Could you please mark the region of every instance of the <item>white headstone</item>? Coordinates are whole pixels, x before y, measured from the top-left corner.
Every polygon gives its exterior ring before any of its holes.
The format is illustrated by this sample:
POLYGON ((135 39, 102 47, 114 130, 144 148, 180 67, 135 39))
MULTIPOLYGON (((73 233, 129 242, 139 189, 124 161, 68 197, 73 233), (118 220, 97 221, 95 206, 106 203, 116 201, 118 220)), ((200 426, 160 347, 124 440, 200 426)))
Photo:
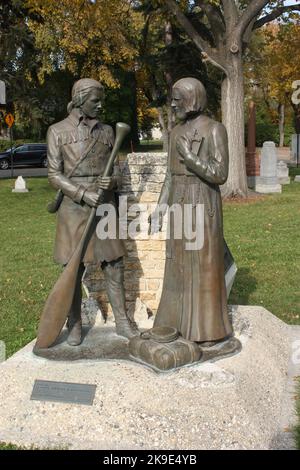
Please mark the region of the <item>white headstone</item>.
POLYGON ((6 86, 4 81, 0 80, 0 104, 6 104, 6 86))
POLYGON ((160 128, 158 127, 154 127, 151 129, 152 139, 157 140, 161 140, 162 138, 162 132, 160 128))
POLYGON ((260 175, 257 179, 255 190, 261 193, 275 193, 283 191, 278 181, 277 172, 277 152, 276 147, 274 142, 268 141, 263 143, 263 146, 261 154, 261 158, 260 175))
POLYGON ((289 169, 287 165, 284 161, 279 161, 277 165, 277 174, 279 183, 282 185, 290 184, 289 169))
MULTIPOLYGON (((291 140, 291 146, 290 157, 292 161, 292 162, 297 163, 297 134, 293 134, 291 140)), ((298 142, 299 150, 298 148, 299 156, 298 158, 300 163, 300 134, 298 138, 298 142)))
POLYGON ((295 182, 299 182, 300 184, 300 175, 296 175, 294 180, 295 182))
POLYGON ((23 192, 28 192, 28 189, 26 187, 26 183, 22 176, 18 176, 18 177, 15 183, 15 188, 11 191, 14 192, 20 192, 25 193, 23 192))

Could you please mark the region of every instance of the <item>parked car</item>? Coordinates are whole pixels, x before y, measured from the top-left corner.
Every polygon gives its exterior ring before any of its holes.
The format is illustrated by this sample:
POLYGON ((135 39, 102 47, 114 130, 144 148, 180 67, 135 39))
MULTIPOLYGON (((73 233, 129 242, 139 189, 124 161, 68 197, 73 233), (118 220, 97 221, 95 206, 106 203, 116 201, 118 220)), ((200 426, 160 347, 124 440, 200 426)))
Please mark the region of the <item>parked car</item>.
MULTIPOLYGON (((33 166, 42 167, 46 168, 48 163, 47 160, 47 144, 39 144, 31 143, 17 146, 12 148, 13 167, 22 166, 33 166)), ((11 165, 11 153, 9 148, 4 152, 0 152, 0 170, 4 170, 8 169, 11 165)))

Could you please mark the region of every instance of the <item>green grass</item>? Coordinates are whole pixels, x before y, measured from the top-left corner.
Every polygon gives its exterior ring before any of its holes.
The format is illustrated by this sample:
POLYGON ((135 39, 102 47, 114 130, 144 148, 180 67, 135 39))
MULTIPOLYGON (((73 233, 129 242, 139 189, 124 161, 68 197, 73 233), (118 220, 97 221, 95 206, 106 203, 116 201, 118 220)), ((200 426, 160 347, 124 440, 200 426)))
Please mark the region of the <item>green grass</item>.
POLYGON ((256 305, 262 305, 284 321, 288 323, 300 324, 299 256, 300 210, 300 184, 292 182, 290 186, 283 186, 283 193, 265 196, 260 201, 245 203, 224 203, 224 225, 225 237, 239 268, 236 281, 233 287, 229 302, 233 304, 256 305))
POLYGON ((26 448, 20 447, 17 446, 13 444, 0 442, 0 450, 26 450, 26 448))
POLYGON ((293 178, 295 176, 300 174, 300 167, 296 168, 298 167, 290 167, 289 170, 289 175, 293 178))
MULTIPOLYGON (((287 323, 300 324, 299 262, 300 204, 300 183, 293 183, 283 187, 283 193, 264 197, 258 201, 246 203, 224 203, 224 223, 225 237, 234 256, 239 269, 229 301, 233 304, 262 305, 287 323)), ((45 300, 60 271, 60 267, 54 264, 52 257, 55 228, 55 216, 46 212, 46 206, 55 193, 49 186, 46 178, 33 178, 27 180, 30 191, 26 194, 16 194, 11 192, 12 180, 0 180, 0 218, 1 222, 0 233, 0 339, 5 340, 8 357, 35 337, 38 320, 45 300)))
POLYGON ((1 222, 0 231, 0 334, 0 339, 5 341, 8 357, 35 337, 37 325, 41 310, 50 289, 58 275, 60 268, 52 262, 53 243, 55 227, 55 217, 46 211, 46 204, 52 199, 54 192, 49 186, 46 178, 27 179, 29 193, 12 193, 11 189, 13 184, 11 180, 0 180, 0 218, 1 222))

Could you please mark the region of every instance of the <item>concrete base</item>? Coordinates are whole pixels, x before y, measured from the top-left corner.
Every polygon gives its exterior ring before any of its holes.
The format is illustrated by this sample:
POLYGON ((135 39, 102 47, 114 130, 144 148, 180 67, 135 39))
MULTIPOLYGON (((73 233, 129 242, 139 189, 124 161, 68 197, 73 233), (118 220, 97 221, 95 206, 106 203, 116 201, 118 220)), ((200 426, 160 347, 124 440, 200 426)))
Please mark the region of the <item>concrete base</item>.
POLYGON ((27 189, 12 189, 12 192, 17 193, 26 193, 30 191, 27 189))
POLYGON ((287 185, 290 184, 290 177, 285 177, 283 178, 278 178, 279 184, 283 185, 287 185))
POLYGON ((121 359, 101 360, 50 361, 33 355, 31 343, 0 365, 0 404, 0 441, 41 448, 98 449, 264 449, 293 448, 294 442, 288 429, 295 423, 294 399, 296 382, 293 377, 300 375, 300 365, 296 362, 295 345, 300 338, 300 327, 288 326, 262 307, 239 307, 233 311, 233 322, 236 335, 244 347, 240 354, 214 362, 198 364, 162 375, 156 373, 138 364, 121 359), (96 384, 97 388, 93 406, 31 401, 30 397, 35 379, 96 384), (292 351, 294 362, 291 362, 292 351))
POLYGON ((273 185, 269 185, 259 184, 260 183, 256 184, 255 189, 256 192, 265 194, 272 193, 280 193, 282 192, 282 188, 280 184, 273 185))

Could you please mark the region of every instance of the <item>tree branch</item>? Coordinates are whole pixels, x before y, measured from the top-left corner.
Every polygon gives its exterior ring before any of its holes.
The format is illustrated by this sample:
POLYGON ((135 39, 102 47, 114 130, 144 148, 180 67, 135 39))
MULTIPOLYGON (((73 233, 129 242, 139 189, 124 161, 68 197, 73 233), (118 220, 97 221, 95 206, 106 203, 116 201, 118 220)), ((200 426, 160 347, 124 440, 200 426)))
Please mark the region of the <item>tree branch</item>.
POLYGON ((238 52, 240 43, 245 32, 249 24, 250 24, 254 17, 258 15, 264 7, 268 4, 268 0, 252 0, 248 6, 244 11, 241 16, 236 26, 233 31, 232 38, 232 44, 231 49, 234 45, 235 52, 238 52))
POLYGON ((179 23, 184 30, 190 37, 193 41, 199 50, 203 53, 205 59, 209 61, 224 72, 227 73, 225 62, 220 56, 217 51, 208 45, 201 37, 196 30, 192 24, 188 19, 174 0, 165 0, 166 5, 170 11, 176 18, 179 23))
POLYGON ((280 16, 285 13, 291 11, 300 11, 300 5, 288 5, 290 6, 285 6, 279 7, 272 11, 270 14, 266 15, 255 22, 254 25, 253 29, 257 29, 261 27, 265 24, 272 21, 280 16))
POLYGON ((211 35, 212 35, 215 45, 219 48, 224 44, 225 40, 225 35, 226 29, 225 24, 224 17, 219 7, 217 7, 204 2, 198 1, 197 4, 201 7, 207 18, 209 22, 211 35))
POLYGON ((229 32, 238 20, 238 11, 234 0, 222 0, 222 4, 224 13, 224 19, 226 27, 226 28, 229 32))
POLYGON ((251 22, 249 24, 245 31, 242 39, 243 43, 243 48, 247 47, 250 41, 253 29, 253 27, 257 19, 257 16, 255 16, 251 22))

